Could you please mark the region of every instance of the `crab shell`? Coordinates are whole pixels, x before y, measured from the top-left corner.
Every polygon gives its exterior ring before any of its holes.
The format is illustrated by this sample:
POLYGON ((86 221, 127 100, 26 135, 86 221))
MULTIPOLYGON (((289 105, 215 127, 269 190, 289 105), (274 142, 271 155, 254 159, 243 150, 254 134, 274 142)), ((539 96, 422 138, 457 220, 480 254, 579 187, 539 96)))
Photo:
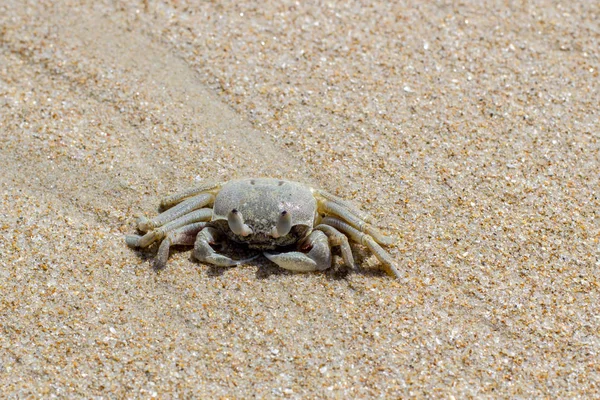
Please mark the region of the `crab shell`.
POLYGON ((230 239, 236 242, 248 244, 250 248, 261 249, 273 249, 278 247, 291 245, 309 235, 319 216, 317 210, 317 203, 311 188, 300 183, 270 178, 257 178, 235 180, 229 181, 221 188, 216 197, 213 209, 213 215, 210 224, 225 234, 230 239), (242 213, 245 223, 252 229, 253 233, 247 236, 236 235, 228 227, 228 214, 235 209, 242 213), (283 211, 287 211, 292 218, 292 229, 287 235, 275 238, 269 234, 276 225, 279 217, 283 211))

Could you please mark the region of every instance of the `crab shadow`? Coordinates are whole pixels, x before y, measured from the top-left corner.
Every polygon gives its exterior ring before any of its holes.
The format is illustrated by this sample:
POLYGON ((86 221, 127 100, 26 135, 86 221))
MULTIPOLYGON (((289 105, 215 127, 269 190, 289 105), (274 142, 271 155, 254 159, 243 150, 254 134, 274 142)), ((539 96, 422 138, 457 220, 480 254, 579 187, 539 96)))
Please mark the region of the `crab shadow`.
MULTIPOLYGON (((342 264, 340 252, 336 248, 332 249, 333 260, 332 267, 324 271, 308 272, 297 272, 291 271, 281 268, 261 254, 257 254, 256 258, 241 265, 230 267, 221 267, 208 264, 196 260, 191 252, 191 246, 174 246, 170 248, 170 259, 174 254, 189 253, 188 260, 204 270, 208 277, 215 278, 220 277, 228 273, 232 268, 241 268, 245 266, 256 267, 255 277, 259 280, 267 280, 272 277, 300 275, 312 273, 321 274, 327 279, 333 281, 339 281, 346 280, 350 275, 355 274, 371 277, 380 277, 386 275, 385 271, 372 268, 363 268, 359 265, 364 265, 366 260, 370 255, 368 251, 360 246, 352 244, 352 252, 354 256, 355 264, 360 266, 352 269, 342 264)), ((164 268, 156 268, 153 264, 157 250, 158 245, 153 245, 149 247, 141 249, 132 249, 136 254, 140 260, 150 263, 153 270, 158 273, 168 269, 168 265, 164 268)), ((242 259, 248 256, 247 252, 228 249, 215 249, 221 253, 225 254, 235 259, 242 259)))
MULTIPOLYGON (((352 269, 342 264, 341 253, 336 248, 332 249, 333 260, 332 267, 324 271, 306 272, 295 272, 281 268, 261 254, 256 258, 239 266, 229 267, 220 267, 199 262, 191 255, 189 260, 201 266, 206 264, 207 268, 207 275, 210 277, 219 277, 225 275, 231 268, 239 268, 245 266, 251 266, 256 268, 255 279, 262 280, 267 280, 272 277, 300 275, 313 273, 324 275, 328 280, 335 281, 339 281, 346 280, 349 275, 356 274, 367 276, 379 277, 387 275, 385 271, 371 268, 366 269, 359 267, 352 269)), ((370 255, 363 247, 351 245, 355 259, 355 264, 359 265, 363 265, 365 261, 370 255)))
MULTIPOLYGON (((316 274, 322 274, 327 280, 334 281, 343 281, 353 274, 357 274, 367 276, 381 277, 387 275, 384 271, 372 269, 364 269, 359 267, 353 270, 341 264, 337 263, 330 268, 324 271, 306 272, 297 272, 284 269, 278 266, 263 256, 247 263, 242 266, 230 267, 219 267, 211 265, 207 265, 207 275, 210 277, 220 277, 226 274, 233 268, 238 268, 246 266, 256 267, 255 276, 257 280, 267 280, 273 277, 281 277, 297 275, 316 274)), ((205 265, 190 257, 190 261, 194 262, 200 266, 205 265)))

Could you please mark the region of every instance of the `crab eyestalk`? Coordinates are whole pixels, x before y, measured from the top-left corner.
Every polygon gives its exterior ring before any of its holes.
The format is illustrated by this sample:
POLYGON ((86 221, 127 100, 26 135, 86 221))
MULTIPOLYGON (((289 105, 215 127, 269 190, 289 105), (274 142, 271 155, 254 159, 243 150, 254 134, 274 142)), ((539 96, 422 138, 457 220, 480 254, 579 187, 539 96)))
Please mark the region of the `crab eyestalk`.
POLYGON ((247 236, 253 233, 252 229, 247 225, 244 222, 242 214, 238 210, 234 209, 230 211, 227 218, 228 220, 229 227, 234 234, 242 236, 247 236))
POLYGON ((272 238, 278 238, 287 235, 290 231, 292 227, 291 215, 285 210, 280 213, 276 226, 272 228, 271 233, 272 238))

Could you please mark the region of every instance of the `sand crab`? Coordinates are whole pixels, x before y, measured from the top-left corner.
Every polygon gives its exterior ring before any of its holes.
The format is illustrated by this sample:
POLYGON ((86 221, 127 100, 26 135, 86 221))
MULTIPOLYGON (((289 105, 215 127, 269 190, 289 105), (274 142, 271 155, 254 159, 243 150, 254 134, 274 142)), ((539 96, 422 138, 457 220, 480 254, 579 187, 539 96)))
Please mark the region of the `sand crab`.
POLYGON ((160 269, 166 266, 170 245, 194 245, 194 255, 199 261, 223 267, 229 267, 244 263, 251 259, 235 260, 228 256, 217 253, 211 246, 228 241, 247 245, 249 249, 259 250, 270 260, 282 268, 294 271, 322 271, 332 266, 331 246, 339 246, 344 263, 354 269, 354 261, 348 239, 367 246, 392 274, 399 278, 400 274, 392 258, 379 244, 391 245, 391 238, 382 235, 370 222, 370 217, 350 203, 325 191, 313 188, 297 182, 268 178, 230 180, 224 183, 204 183, 162 199, 161 208, 167 210, 152 219, 141 217, 136 225, 145 235, 126 235, 126 243, 131 247, 149 247, 153 242, 161 241, 154 263, 155 268, 160 269))

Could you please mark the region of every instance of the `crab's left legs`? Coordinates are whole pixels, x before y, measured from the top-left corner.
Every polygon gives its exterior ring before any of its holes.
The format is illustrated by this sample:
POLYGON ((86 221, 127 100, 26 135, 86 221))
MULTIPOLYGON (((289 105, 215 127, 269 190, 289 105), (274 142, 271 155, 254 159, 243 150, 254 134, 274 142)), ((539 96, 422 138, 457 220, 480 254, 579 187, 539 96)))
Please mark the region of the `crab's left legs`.
POLYGON ((403 279, 404 277, 397 268, 393 259, 370 235, 361 232, 347 223, 337 218, 327 217, 323 219, 322 223, 333 227, 350 237, 354 241, 366 246, 370 249, 380 262, 382 262, 390 271, 394 275, 399 279, 403 279))
POLYGON ((263 253, 267 258, 282 268, 289 270, 301 272, 307 272, 316 270, 321 271, 331 267, 331 252, 327 235, 320 230, 315 230, 299 244, 299 249, 307 251, 306 254, 300 251, 290 252, 277 254, 263 253))
POLYGON ((354 228, 372 237, 377 243, 381 244, 388 245, 393 243, 393 239, 384 235, 377 229, 356 215, 349 209, 333 201, 323 201, 320 205, 320 211, 330 215, 333 215, 340 218, 354 228))
POLYGON ((348 201, 330 193, 324 190, 318 189, 316 191, 320 196, 329 201, 343 207, 348 211, 367 223, 371 223, 373 219, 369 214, 357 208, 355 205, 348 201))
POLYGON ((340 246, 342 257, 345 264, 350 268, 355 269, 354 259, 353 258, 352 251, 349 244, 348 239, 345 235, 333 227, 329 225, 324 224, 320 224, 314 228, 323 232, 327 235, 331 246, 340 246))
POLYGON ((153 265, 156 270, 163 269, 166 265, 169 253, 169 250, 172 245, 193 245, 196 239, 197 234, 206 226, 206 222, 199 222, 184 226, 169 232, 160 245, 155 259, 153 265))

